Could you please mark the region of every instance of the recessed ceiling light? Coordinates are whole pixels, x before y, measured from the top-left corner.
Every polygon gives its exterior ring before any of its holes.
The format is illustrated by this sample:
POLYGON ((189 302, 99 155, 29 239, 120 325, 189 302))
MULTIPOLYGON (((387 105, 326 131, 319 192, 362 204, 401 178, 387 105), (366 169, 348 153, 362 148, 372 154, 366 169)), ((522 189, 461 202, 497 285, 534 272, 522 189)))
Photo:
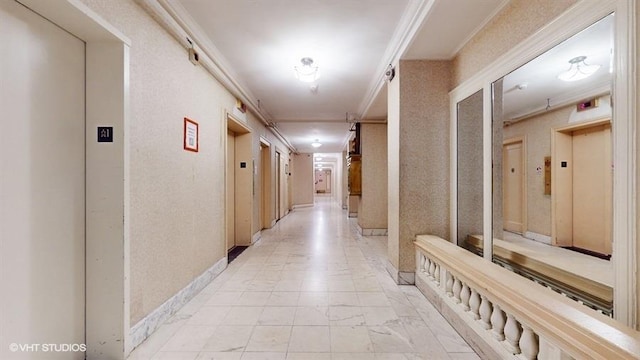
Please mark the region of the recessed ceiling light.
POLYGON ((316 81, 320 77, 319 70, 318 66, 313 66, 313 59, 309 57, 304 57, 300 60, 302 64, 302 67, 295 66, 294 69, 297 77, 300 81, 309 83, 316 81))

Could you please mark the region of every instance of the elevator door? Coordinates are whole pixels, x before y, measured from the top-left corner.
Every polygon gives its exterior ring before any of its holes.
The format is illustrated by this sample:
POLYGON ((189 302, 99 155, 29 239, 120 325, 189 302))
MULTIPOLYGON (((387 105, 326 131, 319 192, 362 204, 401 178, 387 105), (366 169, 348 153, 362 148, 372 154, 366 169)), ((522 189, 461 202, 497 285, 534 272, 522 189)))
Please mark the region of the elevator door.
POLYGON ((235 133, 228 129, 227 142, 226 174, 226 238, 227 250, 229 250, 235 246, 235 165, 235 133))
POLYGON ((85 43, 14 1, 0 1, 0 99, 0 284, 3 294, 0 298, 0 359, 84 359, 84 352, 22 352, 9 352, 9 344, 83 344, 85 340, 85 58, 85 43))

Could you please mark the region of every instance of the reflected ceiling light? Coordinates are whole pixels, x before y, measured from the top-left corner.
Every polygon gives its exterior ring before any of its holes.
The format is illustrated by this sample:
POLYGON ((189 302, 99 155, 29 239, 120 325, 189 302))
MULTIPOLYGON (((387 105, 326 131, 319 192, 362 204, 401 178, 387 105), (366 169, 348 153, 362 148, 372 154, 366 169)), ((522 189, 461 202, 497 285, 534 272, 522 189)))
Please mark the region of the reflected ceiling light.
POLYGON ((585 56, 579 56, 571 59, 569 62, 571 64, 569 69, 559 74, 558 77, 561 80, 569 82, 584 79, 590 76, 596 72, 600 67, 600 65, 588 65, 585 61, 587 57, 585 56))
POLYGON ((303 82, 310 83, 316 81, 319 77, 319 69, 317 66, 313 66, 313 59, 309 57, 305 57, 300 60, 302 64, 302 67, 296 66, 294 68, 295 72, 298 79, 303 82))
POLYGON ((322 159, 322 157, 316 157, 315 160, 317 161, 321 161, 322 159))
POLYGON ((313 148, 318 148, 323 145, 318 141, 320 140, 316 139, 315 141, 311 143, 311 146, 315 147, 313 148))

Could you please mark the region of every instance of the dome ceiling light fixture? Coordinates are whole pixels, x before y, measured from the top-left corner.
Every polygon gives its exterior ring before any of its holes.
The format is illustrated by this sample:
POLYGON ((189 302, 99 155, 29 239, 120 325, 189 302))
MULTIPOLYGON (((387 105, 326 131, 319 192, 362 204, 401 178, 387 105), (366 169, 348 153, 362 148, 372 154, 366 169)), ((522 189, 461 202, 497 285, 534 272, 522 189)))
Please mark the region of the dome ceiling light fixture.
POLYGON ((566 71, 559 74, 558 77, 560 80, 568 82, 581 80, 586 78, 594 74, 600 67, 600 65, 590 65, 585 62, 587 56, 577 56, 568 61, 570 64, 570 68, 566 71))
POLYGON ((315 141, 311 143, 311 146, 315 147, 313 148, 318 148, 323 145, 318 141, 320 140, 316 139, 315 140, 315 141))
POLYGON ((318 66, 313 66, 314 62, 312 58, 308 57, 304 57, 300 60, 303 66, 296 66, 294 67, 296 78, 302 82, 309 83, 315 82, 320 76, 318 66))

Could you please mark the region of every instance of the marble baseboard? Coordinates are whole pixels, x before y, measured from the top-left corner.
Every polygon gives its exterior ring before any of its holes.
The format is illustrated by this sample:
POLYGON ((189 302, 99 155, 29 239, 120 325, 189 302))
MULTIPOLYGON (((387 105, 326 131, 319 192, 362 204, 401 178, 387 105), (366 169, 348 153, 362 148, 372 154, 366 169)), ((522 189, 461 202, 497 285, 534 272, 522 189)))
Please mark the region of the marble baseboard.
POLYGON ((524 233, 524 237, 546 244, 551 245, 551 238, 552 237, 528 231, 524 233))
POLYGON ((389 262, 387 262, 386 267, 387 271, 395 282, 399 285, 415 285, 415 272, 405 272, 399 271, 389 262))
POLYGON ((129 335, 131 350, 138 346, 169 318, 174 314, 196 295, 224 270, 227 265, 227 257, 225 256, 204 272, 176 294, 161 305, 131 328, 129 335))
POLYGON ((425 297, 458 333, 477 354, 482 359, 500 359, 511 358, 510 354, 505 353, 506 350, 500 348, 499 343, 493 344, 494 340, 490 338, 487 331, 483 329, 479 331, 473 328, 481 325, 473 323, 473 320, 469 320, 468 314, 461 310, 457 304, 449 304, 454 300, 443 297, 446 296, 431 285, 429 281, 425 281, 419 274, 415 280, 415 285, 425 297))
POLYGON ((388 229, 384 228, 363 228, 358 225, 357 228, 360 235, 365 236, 387 236, 388 234, 388 229))
POLYGON ((293 209, 302 208, 313 207, 314 205, 314 203, 310 203, 308 204, 301 204, 295 205, 294 204, 293 209))
POLYGON ((356 212, 349 212, 348 217, 353 218, 357 218, 358 213, 356 212))
POLYGON ((261 239, 261 231, 259 231, 255 233, 252 237, 251 244, 253 244, 259 240, 261 239))

